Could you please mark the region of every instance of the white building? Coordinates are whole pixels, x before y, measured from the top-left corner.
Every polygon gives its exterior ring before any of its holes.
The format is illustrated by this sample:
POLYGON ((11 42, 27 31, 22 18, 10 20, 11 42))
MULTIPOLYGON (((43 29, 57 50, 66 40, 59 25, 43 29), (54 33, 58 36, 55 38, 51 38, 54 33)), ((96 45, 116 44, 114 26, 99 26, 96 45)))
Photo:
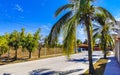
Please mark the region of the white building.
POLYGON ((120 21, 117 21, 117 25, 116 28, 118 29, 117 34, 118 35, 114 35, 115 41, 115 56, 120 64, 120 21))

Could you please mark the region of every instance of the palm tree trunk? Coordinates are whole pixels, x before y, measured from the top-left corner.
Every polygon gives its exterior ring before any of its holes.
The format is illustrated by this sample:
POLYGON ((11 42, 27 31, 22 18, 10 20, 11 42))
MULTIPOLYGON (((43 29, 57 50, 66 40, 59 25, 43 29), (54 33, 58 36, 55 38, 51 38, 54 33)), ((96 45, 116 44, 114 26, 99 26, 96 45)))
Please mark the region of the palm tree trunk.
POLYGON ((93 50, 92 46, 93 48, 92 43, 92 29, 90 19, 91 18, 87 17, 86 24, 85 23, 87 31, 88 43, 88 53, 89 67, 89 74, 93 74, 94 73, 94 69, 92 57, 92 50, 93 50))
POLYGON ((106 41, 104 33, 106 32, 102 31, 102 42, 104 55, 104 59, 106 59, 106 41))
POLYGON ((106 59, 106 41, 104 41, 104 59, 106 59))

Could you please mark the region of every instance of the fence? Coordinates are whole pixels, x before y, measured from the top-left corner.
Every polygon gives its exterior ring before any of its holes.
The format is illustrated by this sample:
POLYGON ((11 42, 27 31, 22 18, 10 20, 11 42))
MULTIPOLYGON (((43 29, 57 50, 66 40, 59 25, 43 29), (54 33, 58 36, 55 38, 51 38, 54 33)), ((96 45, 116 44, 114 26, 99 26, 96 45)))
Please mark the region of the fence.
MULTIPOLYGON (((62 48, 42 48, 40 52, 40 56, 43 57, 48 56, 52 55, 50 56, 55 55, 62 54, 63 53, 62 48)), ((20 49, 18 49, 18 54, 17 52, 18 58, 28 58, 29 53, 28 52, 27 50, 23 51, 20 49)), ((32 58, 38 58, 38 50, 36 50, 32 52, 32 58)), ((9 54, 11 58, 13 58, 15 53, 15 51, 14 50, 10 50, 9 54)), ((3 57, 7 57, 8 55, 8 53, 7 53, 3 55, 1 56, 3 57)))

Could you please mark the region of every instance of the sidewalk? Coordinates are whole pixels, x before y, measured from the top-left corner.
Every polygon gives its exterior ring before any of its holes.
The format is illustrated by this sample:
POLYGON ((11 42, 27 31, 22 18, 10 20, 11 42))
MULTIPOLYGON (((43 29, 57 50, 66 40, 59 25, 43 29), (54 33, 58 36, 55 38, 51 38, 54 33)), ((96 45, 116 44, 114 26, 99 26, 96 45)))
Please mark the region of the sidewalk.
POLYGON ((117 60, 114 56, 113 53, 109 58, 109 59, 104 72, 104 75, 120 75, 120 64, 118 64, 117 60))

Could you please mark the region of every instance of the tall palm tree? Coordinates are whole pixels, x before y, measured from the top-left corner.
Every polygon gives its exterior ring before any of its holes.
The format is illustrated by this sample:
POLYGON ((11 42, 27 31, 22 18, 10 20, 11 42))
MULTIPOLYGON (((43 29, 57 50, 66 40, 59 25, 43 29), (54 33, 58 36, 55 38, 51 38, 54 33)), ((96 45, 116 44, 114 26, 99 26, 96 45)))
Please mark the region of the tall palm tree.
POLYGON ((72 0, 72 2, 70 2, 70 3, 63 6, 59 8, 58 9, 55 13, 55 17, 57 17, 63 10, 67 10, 68 12, 65 13, 54 25, 51 30, 49 37, 49 42, 50 44, 54 42, 54 40, 58 38, 59 35, 62 31, 63 35, 63 46, 64 50, 67 54, 69 57, 69 55, 72 51, 74 49, 73 45, 74 47, 74 42, 76 37, 74 33, 76 32, 76 29, 78 25, 82 25, 81 24, 85 25, 87 33, 88 41, 88 52, 89 68, 89 72, 90 74, 94 73, 94 69, 92 59, 92 52, 93 48, 92 44, 93 44, 92 38, 93 33, 92 28, 93 28, 92 23, 97 17, 96 13, 103 13, 103 14, 111 17, 112 18, 113 18, 111 14, 105 9, 101 7, 93 6, 92 3, 94 0, 72 0), (75 12, 73 11, 74 7, 76 7, 75 12), (76 27, 75 22, 77 25, 76 27))
POLYGON ((97 25, 95 29, 93 30, 94 32, 94 36, 92 37, 96 38, 100 38, 101 44, 101 49, 103 49, 104 55, 105 60, 106 58, 106 52, 107 54, 106 50, 109 43, 109 45, 114 45, 113 42, 112 35, 111 37, 110 30, 111 30, 110 25, 114 24, 115 23, 115 19, 110 17, 103 14, 97 14, 98 18, 97 16, 96 22, 97 20, 100 25, 97 25), (108 22, 108 20, 109 20, 109 21, 108 22), (101 34, 100 35, 100 33, 101 33, 101 34))

